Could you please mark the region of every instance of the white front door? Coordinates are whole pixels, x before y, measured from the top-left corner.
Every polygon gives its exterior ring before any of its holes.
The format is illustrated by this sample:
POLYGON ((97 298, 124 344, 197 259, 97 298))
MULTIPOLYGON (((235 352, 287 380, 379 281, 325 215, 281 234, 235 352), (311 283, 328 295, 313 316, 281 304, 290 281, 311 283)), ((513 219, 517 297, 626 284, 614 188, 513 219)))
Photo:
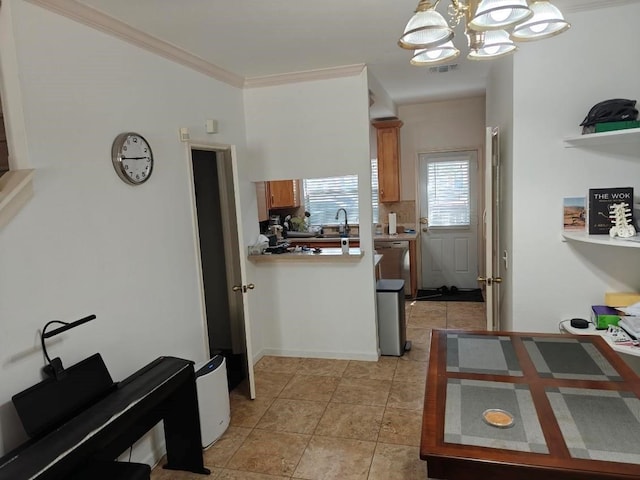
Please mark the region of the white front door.
POLYGON ((477 174, 478 164, 476 150, 419 154, 420 174, 419 182, 420 196, 421 237, 422 257, 422 289, 454 286, 460 289, 471 289, 478 288, 478 221, 477 174))

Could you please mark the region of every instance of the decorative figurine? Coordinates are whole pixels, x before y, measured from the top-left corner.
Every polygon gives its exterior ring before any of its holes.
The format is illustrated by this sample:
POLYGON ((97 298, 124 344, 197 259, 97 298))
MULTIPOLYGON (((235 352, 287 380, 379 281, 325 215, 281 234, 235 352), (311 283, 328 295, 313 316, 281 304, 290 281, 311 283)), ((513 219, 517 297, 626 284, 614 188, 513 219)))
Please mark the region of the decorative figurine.
POLYGON ((610 212, 609 217, 613 225, 609 231, 609 235, 613 238, 617 237, 626 238, 632 237, 636 235, 636 231, 632 224, 632 214, 628 204, 623 202, 621 203, 610 205, 610 212))

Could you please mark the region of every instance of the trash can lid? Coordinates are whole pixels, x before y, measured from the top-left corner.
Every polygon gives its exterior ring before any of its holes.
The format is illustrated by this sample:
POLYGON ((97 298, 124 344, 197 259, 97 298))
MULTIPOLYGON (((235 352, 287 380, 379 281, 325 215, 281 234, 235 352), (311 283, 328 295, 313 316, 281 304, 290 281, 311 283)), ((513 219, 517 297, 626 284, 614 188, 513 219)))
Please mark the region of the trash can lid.
POLYGON ((404 290, 405 281, 401 279, 379 279, 376 284, 376 292, 398 292, 404 290))

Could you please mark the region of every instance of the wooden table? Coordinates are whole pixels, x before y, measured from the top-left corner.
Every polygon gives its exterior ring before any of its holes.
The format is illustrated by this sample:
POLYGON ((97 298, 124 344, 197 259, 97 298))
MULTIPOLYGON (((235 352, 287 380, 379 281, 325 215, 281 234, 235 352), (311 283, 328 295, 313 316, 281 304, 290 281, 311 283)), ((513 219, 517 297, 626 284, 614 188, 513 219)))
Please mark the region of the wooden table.
POLYGON ((429 478, 459 480, 579 480, 640 479, 640 379, 608 345, 602 337, 528 333, 433 330, 423 418, 420 455, 427 463, 429 478), (511 413, 515 423, 509 428, 500 428, 487 424, 482 415, 488 409, 500 409, 511 413))

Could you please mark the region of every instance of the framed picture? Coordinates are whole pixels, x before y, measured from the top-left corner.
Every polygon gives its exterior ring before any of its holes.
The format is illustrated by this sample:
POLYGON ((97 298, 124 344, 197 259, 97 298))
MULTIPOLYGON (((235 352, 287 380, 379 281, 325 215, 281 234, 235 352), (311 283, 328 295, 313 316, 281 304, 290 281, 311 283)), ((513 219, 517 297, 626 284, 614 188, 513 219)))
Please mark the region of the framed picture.
POLYGON ((584 231, 586 228, 586 197, 563 197, 563 229, 569 231, 584 231))

